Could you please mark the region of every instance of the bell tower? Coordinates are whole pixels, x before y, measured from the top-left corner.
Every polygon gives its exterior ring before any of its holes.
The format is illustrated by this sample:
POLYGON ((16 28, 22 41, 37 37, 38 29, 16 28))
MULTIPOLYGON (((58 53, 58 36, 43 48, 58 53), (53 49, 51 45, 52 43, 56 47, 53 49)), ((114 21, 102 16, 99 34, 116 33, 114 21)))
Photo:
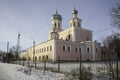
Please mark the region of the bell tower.
POLYGON ((72 19, 69 20, 69 27, 77 27, 81 28, 81 24, 82 20, 77 17, 78 11, 74 8, 72 12, 72 19))
POLYGON ((59 32, 62 31, 62 16, 59 14, 58 13, 57 9, 55 15, 54 13, 51 19, 52 30, 52 32, 54 28, 55 32, 59 32))

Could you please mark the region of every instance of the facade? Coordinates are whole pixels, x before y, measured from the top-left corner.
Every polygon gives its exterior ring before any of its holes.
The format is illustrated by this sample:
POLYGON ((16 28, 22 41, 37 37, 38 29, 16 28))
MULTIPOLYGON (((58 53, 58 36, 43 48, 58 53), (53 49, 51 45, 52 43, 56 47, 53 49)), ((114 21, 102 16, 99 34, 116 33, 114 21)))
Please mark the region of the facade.
POLYGON ((44 42, 34 46, 34 47, 35 48, 31 47, 26 50, 26 58, 29 59, 33 60, 33 56, 34 58, 40 61, 45 59, 54 62, 58 60, 58 57, 60 57, 60 60, 79 60, 81 53, 81 57, 83 61, 99 61, 101 58, 101 54, 100 43, 96 41, 94 43, 92 40, 92 31, 87 29, 82 28, 81 24, 82 22, 82 20, 78 18, 77 13, 78 15, 78 11, 75 8, 72 12, 72 17, 69 21, 69 27, 67 29, 63 30, 62 27, 62 17, 56 10, 56 13, 52 16, 51 21, 51 25, 52 27, 49 33, 48 40, 44 42))

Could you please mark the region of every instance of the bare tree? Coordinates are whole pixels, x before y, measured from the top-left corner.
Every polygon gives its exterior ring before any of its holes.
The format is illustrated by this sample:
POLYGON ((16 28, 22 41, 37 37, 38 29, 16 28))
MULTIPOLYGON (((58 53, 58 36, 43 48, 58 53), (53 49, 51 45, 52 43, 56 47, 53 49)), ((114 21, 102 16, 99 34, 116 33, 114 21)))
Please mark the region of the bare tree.
POLYGON ((110 10, 111 21, 113 22, 111 22, 112 26, 113 26, 119 29, 120 31, 120 3, 117 4, 117 5, 110 10))
POLYGON ((120 51, 120 40, 119 36, 116 35, 117 34, 113 34, 107 37, 103 40, 103 45, 106 47, 103 47, 102 52, 106 53, 103 55, 101 52, 101 54, 103 58, 101 59, 106 60, 107 60, 107 63, 105 63, 107 70, 109 77, 110 75, 110 80, 115 80, 116 78, 116 73, 117 75, 119 71, 118 66, 119 65, 116 66, 115 64, 118 64, 118 62, 116 62, 116 58, 117 60, 120 56, 119 57, 120 51), (116 36, 116 38, 114 37, 116 36))

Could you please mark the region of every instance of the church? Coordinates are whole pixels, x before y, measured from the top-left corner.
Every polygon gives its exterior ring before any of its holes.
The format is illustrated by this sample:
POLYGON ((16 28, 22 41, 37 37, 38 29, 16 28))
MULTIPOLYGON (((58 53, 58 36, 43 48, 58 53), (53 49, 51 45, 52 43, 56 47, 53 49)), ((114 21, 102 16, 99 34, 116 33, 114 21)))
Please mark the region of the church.
POLYGON ((84 61, 97 61, 101 60, 101 54, 100 43, 96 41, 93 41, 92 35, 93 35, 91 30, 86 29, 81 27, 82 21, 78 16, 78 10, 77 10, 74 8, 72 12, 72 17, 69 21, 69 25, 67 29, 63 30, 62 27, 62 16, 58 13, 57 9, 55 13, 55 14, 52 15, 51 20, 51 30, 49 32, 48 36, 48 40, 32 47, 28 48, 26 51, 26 56, 25 54, 26 59, 34 60, 35 58, 38 61, 47 60, 52 62, 56 62, 60 57, 60 60, 67 61, 79 60, 80 58, 80 53, 81 55, 81 60, 84 61))

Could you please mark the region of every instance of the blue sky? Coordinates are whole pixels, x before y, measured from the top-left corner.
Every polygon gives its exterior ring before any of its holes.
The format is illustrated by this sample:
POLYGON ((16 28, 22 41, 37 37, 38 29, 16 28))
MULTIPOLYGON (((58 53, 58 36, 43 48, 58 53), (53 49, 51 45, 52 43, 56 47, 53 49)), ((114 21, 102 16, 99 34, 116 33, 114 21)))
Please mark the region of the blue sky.
POLYGON ((17 36, 19 32, 21 33, 21 37, 20 44, 22 48, 23 49, 27 48, 31 46, 32 46, 32 41, 31 36, 36 42, 36 44, 46 41, 48 38, 48 33, 51 29, 51 17, 55 12, 57 8, 59 15, 60 13, 63 19, 62 22, 62 28, 64 29, 68 28, 68 22, 72 16, 72 11, 75 4, 75 6, 78 11, 78 17, 82 19, 82 28, 84 28, 89 29, 93 31, 93 40, 96 40, 101 41, 103 37, 104 37, 111 34, 113 30, 115 30, 110 24, 110 19, 109 12, 112 7, 116 5, 116 3, 120 2, 120 0, 0 0, 0 50, 2 50, 6 51, 7 40, 8 41, 10 42, 10 47, 12 46, 16 46, 17 42, 17 36))

